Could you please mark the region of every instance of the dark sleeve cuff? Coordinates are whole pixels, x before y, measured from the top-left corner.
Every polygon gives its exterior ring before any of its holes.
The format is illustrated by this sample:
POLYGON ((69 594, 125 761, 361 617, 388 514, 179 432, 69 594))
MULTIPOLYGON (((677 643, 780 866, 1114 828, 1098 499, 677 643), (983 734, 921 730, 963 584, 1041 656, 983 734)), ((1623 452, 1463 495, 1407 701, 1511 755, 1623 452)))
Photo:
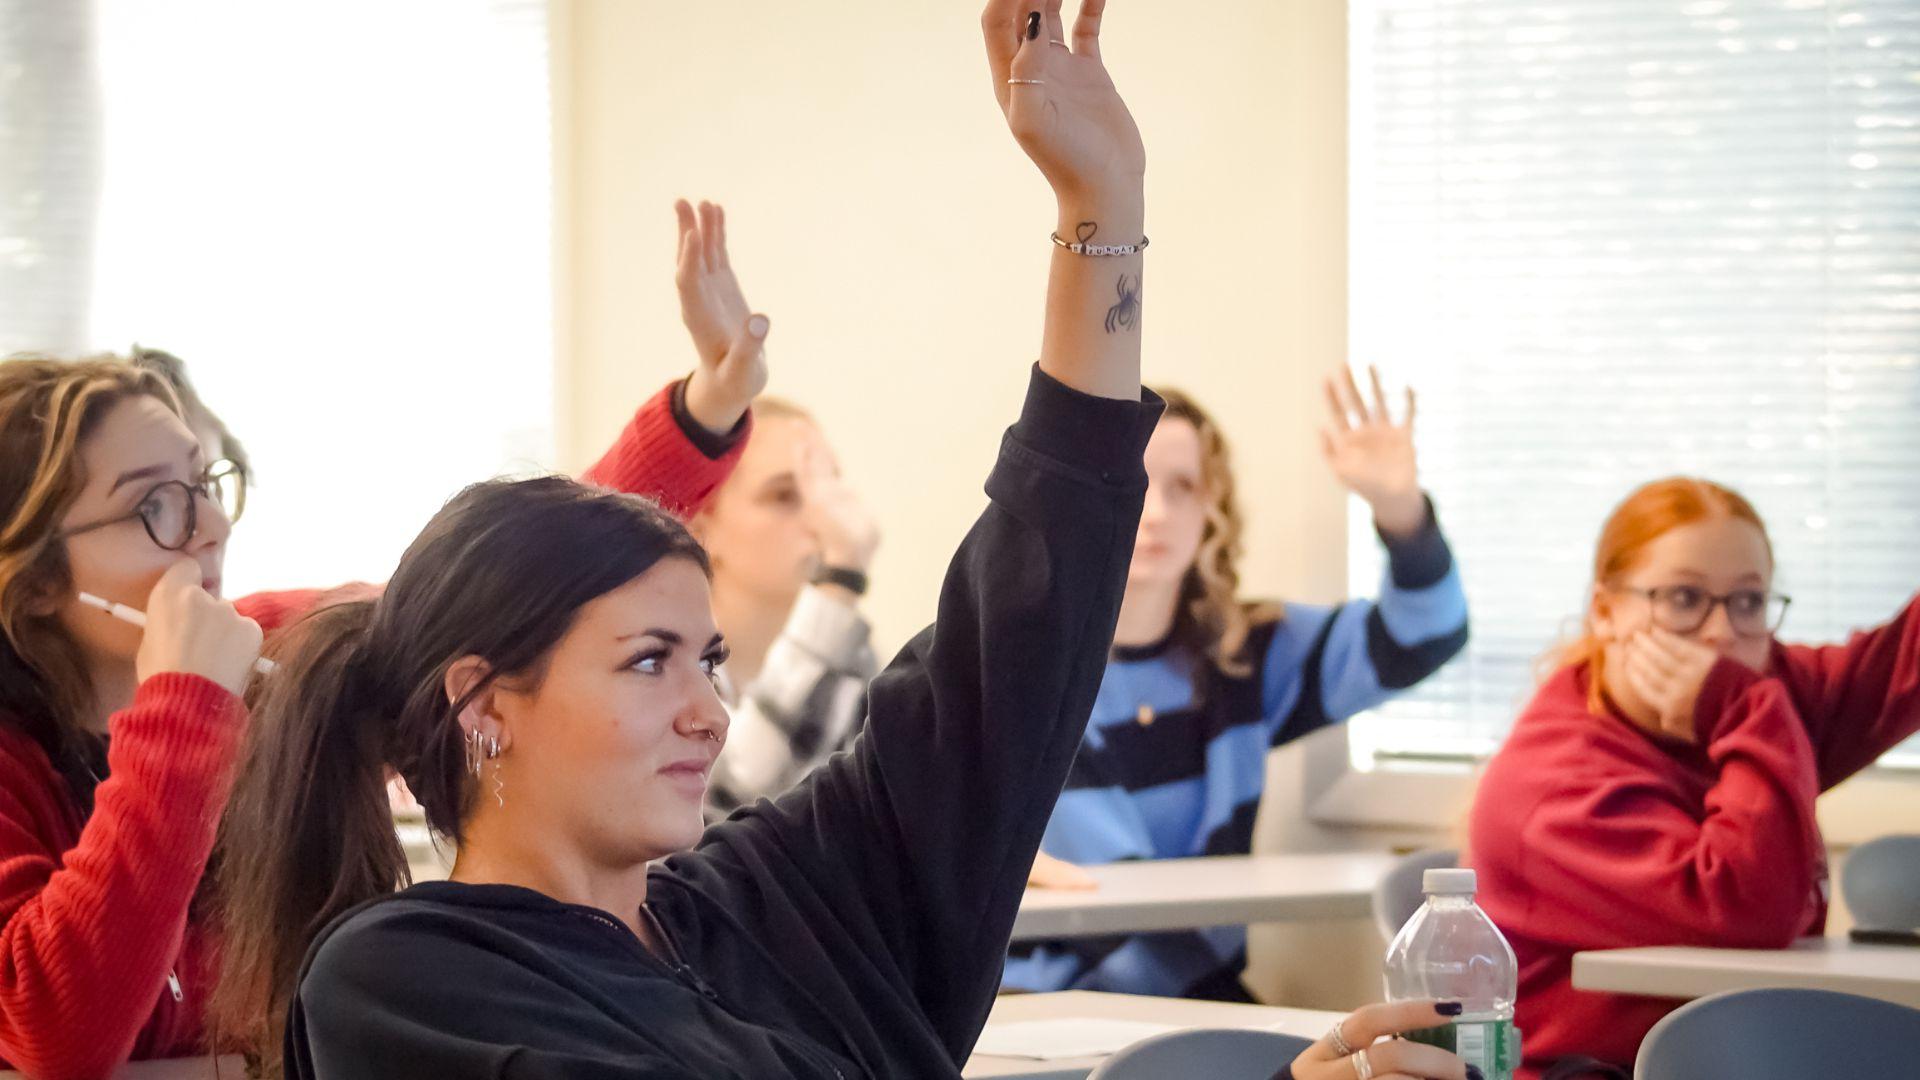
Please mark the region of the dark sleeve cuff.
POLYGON ((1009 434, 1026 448, 1110 485, 1145 488, 1146 477, 1143 462, 1143 450, 1165 406, 1160 397, 1143 388, 1138 402, 1104 398, 1080 392, 1051 377, 1035 363, 1021 415, 1009 434))
POLYGON ((1408 590, 1427 588, 1440 582, 1452 568, 1453 562, 1450 549, 1440 529, 1431 497, 1427 495, 1425 520, 1419 531, 1411 536, 1392 538, 1376 529, 1376 533, 1387 550, 1391 579, 1396 588, 1408 590))
POLYGON ((670 412, 681 433, 708 459, 717 460, 733 449, 746 434, 750 416, 744 415, 728 433, 717 435, 693 418, 685 405, 685 396, 688 379, 684 378, 674 384, 670 400, 670 412))

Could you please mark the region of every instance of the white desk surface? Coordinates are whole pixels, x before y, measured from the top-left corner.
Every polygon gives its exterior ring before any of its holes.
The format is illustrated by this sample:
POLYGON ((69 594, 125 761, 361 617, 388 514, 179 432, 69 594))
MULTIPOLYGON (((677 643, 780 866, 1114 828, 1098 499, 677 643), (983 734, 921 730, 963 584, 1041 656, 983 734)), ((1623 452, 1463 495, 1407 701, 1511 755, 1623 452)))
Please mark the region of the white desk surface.
POLYGON ((1280 854, 1123 862, 1086 868, 1100 883, 1094 891, 1028 889, 1014 925, 1013 941, 1307 919, 1369 915, 1373 890, 1397 859, 1380 851, 1323 854, 1280 854))
POLYGON ((1844 938, 1803 938, 1785 950, 1749 950, 1678 947, 1655 947, 1575 953, 1571 982, 1578 989, 1677 998, 1694 998, 1729 990, 1775 987, 1824 989, 1868 996, 1920 1009, 1920 947, 1856 943, 1844 938))
MULTIPOLYGON (((1261 1028, 1317 1040, 1345 1013, 1080 991, 1051 993, 1003 995, 996 1000, 988 1023, 1051 1019, 1119 1019, 1193 1027, 1261 1028)), ((966 1064, 962 1075, 969 1080, 1010 1077, 1026 1080, 1083 1080, 1104 1059, 1096 1057, 1039 1061, 1030 1059, 976 1055, 966 1064)))
MULTIPOLYGON (((1046 1019, 1089 1018, 1122 1019, 1183 1026, 1263 1028, 1317 1040, 1344 1013, 1079 991, 1057 993, 1005 995, 997 999, 988 1023, 1046 1019)), ((967 1079, 1017 1077, 1027 1080, 1083 1080, 1102 1059, 1097 1057, 1038 1061, 1030 1059, 977 1055, 968 1062, 963 1073, 967 1079)), ((244 1062, 240 1057, 220 1057, 216 1074, 214 1059, 205 1057, 131 1063, 113 1074, 115 1080, 240 1080, 246 1076, 244 1062)), ((23 1080, 24 1074, 0 1069, 0 1080, 23 1080)))
MULTIPOLYGON (((217 1080, 243 1080, 247 1076, 244 1059, 238 1056, 223 1056, 218 1059, 204 1057, 182 1058, 133 1063, 126 1065, 112 1074, 113 1080, 217 1080)), ((9 1070, 0 1070, 0 1080, 24 1080, 25 1074, 9 1070)))

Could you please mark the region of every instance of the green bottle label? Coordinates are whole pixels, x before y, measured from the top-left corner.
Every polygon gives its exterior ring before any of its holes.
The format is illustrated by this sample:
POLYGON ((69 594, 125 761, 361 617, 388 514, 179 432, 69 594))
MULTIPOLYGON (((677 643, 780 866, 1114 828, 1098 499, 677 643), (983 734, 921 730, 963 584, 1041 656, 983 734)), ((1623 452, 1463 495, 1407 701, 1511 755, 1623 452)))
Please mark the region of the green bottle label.
POLYGON ((1403 1038, 1443 1049, 1453 1053, 1467 1063, 1478 1067, 1487 1080, 1512 1080, 1521 1062, 1520 1032, 1510 1021, 1468 1021, 1403 1033, 1403 1038))

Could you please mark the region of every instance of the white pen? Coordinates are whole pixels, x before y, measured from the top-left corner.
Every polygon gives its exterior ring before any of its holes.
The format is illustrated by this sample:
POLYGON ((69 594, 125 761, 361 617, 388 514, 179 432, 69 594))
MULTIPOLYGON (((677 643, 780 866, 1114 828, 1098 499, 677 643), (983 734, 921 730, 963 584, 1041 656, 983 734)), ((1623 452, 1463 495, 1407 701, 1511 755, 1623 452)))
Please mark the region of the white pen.
MULTIPOLYGON (((84 591, 79 591, 76 596, 82 603, 92 606, 126 623, 143 628, 147 625, 146 614, 141 611, 119 603, 113 603, 84 591)), ((276 666, 273 661, 264 657, 258 657, 253 666, 256 673, 264 675, 272 673, 276 666)))

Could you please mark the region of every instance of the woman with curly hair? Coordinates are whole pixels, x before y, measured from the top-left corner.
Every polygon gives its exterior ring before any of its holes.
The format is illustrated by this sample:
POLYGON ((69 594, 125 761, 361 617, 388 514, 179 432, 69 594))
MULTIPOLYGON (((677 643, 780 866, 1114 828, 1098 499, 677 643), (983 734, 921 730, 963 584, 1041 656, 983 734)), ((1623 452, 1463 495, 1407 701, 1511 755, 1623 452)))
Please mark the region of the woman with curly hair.
MULTIPOLYGON (((1116 637, 1088 729, 1045 837, 1030 883, 1045 887, 1091 887, 1091 880, 1073 864, 1248 853, 1265 780, 1267 751, 1374 706, 1425 678, 1458 652, 1467 639, 1467 608, 1450 552, 1417 480, 1411 391, 1403 421, 1394 423, 1376 372, 1369 403, 1350 375, 1325 385, 1333 416, 1321 439, 1324 457, 1340 483, 1369 503, 1390 564, 1378 598, 1330 606, 1242 602, 1238 595, 1242 529, 1227 444, 1215 421, 1190 396, 1161 388, 1168 406, 1145 452, 1150 488, 1136 540, 1116 637)), ((1249 1001, 1240 979, 1246 960, 1246 930, 1238 926, 1191 931, 1082 938, 1016 945, 1006 967, 1006 985, 1031 990, 1087 989, 1249 1001)))

